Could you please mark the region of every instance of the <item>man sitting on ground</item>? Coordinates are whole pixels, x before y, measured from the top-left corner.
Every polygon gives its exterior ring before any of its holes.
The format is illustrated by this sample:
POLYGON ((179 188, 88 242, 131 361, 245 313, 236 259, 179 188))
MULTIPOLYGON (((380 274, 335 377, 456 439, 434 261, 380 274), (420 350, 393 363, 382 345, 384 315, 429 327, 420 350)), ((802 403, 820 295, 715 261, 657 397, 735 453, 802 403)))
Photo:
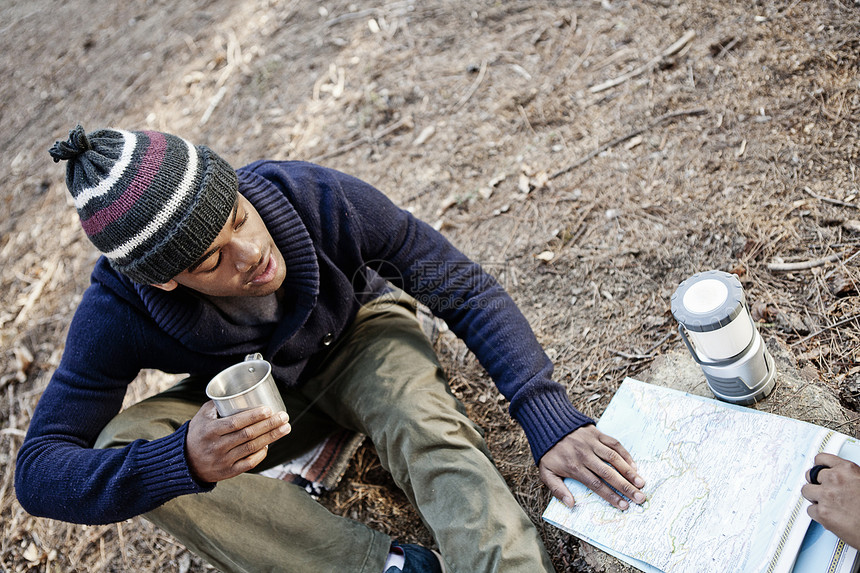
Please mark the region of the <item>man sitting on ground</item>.
POLYGON ((551 380, 552 365, 517 307, 497 282, 429 226, 399 208, 373 187, 340 172, 303 162, 261 160, 235 171, 210 149, 168 134, 105 129, 88 134, 79 126, 50 150, 55 161, 67 160, 66 182, 88 237, 102 253, 70 327, 63 357, 36 409, 17 461, 15 489, 23 508, 35 515, 88 524, 109 523, 144 514, 222 571, 440 571, 443 561, 455 572, 548 571, 553 568, 537 532, 493 464, 481 433, 448 387, 432 347, 416 319, 415 300, 423 302, 473 351, 510 404, 510 413, 524 429, 542 478, 554 495, 573 505, 563 477, 581 480, 619 509, 643 500, 642 481, 628 452, 571 405, 563 387, 551 380), (305 452, 340 426, 369 436, 384 466, 417 509, 445 561, 421 546, 400 544, 361 523, 331 514, 298 486, 253 473, 305 452), (218 372, 257 351, 269 361, 290 415, 259 408, 220 419, 205 393, 206 383, 218 372), (190 375, 175 386, 120 412, 127 387, 143 368, 190 375))

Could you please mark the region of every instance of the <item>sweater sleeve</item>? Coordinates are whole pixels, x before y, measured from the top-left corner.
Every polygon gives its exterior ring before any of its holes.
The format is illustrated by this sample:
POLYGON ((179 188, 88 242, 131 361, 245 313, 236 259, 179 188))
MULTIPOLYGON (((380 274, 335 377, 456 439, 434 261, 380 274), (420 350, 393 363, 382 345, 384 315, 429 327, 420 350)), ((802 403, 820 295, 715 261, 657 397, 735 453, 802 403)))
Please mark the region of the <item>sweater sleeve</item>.
POLYGON ((437 316, 442 318, 475 355, 510 403, 510 414, 520 423, 529 441, 535 461, 539 461, 544 453, 570 432, 594 421, 573 408, 562 385, 551 380, 553 365, 540 345, 526 319, 502 286, 477 263, 468 258, 451 244, 442 234, 404 210, 397 207, 382 193, 367 183, 339 172, 306 164, 298 166, 274 163, 265 165, 266 176, 278 180, 280 172, 290 169, 290 181, 305 181, 308 188, 319 187, 316 198, 332 233, 333 223, 352 229, 353 240, 359 240, 363 261, 428 307, 437 316), (304 169, 309 173, 295 175, 304 169))
POLYGON ((178 495, 207 490, 193 479, 185 459, 184 448, 187 423, 170 435, 151 441, 138 440, 120 449, 92 449, 101 429, 119 412, 127 386, 139 372, 135 359, 140 338, 133 326, 139 318, 133 311, 98 285, 90 285, 71 323, 62 360, 36 407, 24 442, 18 453, 15 477, 16 494, 22 506, 31 514, 70 522, 92 524, 116 522, 147 512, 178 495))

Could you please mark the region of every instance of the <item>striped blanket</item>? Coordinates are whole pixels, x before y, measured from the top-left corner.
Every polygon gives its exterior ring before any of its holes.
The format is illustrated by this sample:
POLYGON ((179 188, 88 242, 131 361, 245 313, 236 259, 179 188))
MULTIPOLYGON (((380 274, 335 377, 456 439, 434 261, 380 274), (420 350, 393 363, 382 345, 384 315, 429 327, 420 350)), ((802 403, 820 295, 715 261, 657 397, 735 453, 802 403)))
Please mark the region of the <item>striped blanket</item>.
POLYGON ((324 492, 335 488, 343 476, 348 466, 350 460, 363 441, 365 436, 349 430, 341 430, 331 435, 313 449, 302 456, 260 472, 261 475, 294 483, 306 489, 313 497, 317 498, 324 492))

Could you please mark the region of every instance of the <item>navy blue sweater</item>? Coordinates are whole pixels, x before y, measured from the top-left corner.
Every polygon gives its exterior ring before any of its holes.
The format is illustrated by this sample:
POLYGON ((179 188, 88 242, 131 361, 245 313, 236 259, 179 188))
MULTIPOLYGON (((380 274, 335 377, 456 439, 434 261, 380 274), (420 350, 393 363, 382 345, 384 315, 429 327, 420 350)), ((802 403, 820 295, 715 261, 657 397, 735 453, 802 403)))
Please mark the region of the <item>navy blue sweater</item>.
POLYGON ((522 314, 496 281, 451 245, 441 234, 395 205, 373 187, 345 174, 307 163, 260 161, 238 170, 240 192, 254 205, 286 260, 287 313, 277 324, 249 326, 232 324, 200 296, 183 288, 168 292, 129 281, 100 259, 70 327, 62 360, 38 404, 17 460, 15 487, 20 504, 31 514, 72 522, 92 524, 120 521, 146 512, 179 495, 204 492, 214 487, 193 480, 184 453, 187 423, 167 437, 151 441, 139 440, 122 449, 96 450, 91 447, 108 421, 119 412, 127 387, 143 368, 210 376, 253 352, 261 352, 273 365, 275 380, 286 386, 299 385, 311 375, 327 350, 322 341, 341 334, 350 324, 361 304, 379 295, 383 286, 380 275, 428 305, 475 354, 510 403, 510 413, 523 427, 536 461, 561 438, 591 420, 574 409, 561 386, 551 381, 552 366, 522 314))

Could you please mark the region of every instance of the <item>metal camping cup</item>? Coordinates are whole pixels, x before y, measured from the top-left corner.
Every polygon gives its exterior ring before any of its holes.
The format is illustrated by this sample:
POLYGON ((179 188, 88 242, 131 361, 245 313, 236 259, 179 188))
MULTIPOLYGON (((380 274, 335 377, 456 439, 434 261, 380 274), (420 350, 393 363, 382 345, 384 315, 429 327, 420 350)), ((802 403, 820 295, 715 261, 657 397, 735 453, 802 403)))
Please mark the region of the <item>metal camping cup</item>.
POLYGON ((749 313, 741 283, 735 275, 720 271, 712 270, 696 274, 682 282, 671 298, 671 312, 679 324, 679 332, 692 356, 701 367, 711 390, 717 398, 736 404, 749 405, 766 397, 775 387, 775 364, 749 313))
POLYGON ((242 411, 261 406, 268 406, 273 413, 287 410, 272 375, 272 368, 270 363, 262 358, 260 353, 246 355, 245 361, 234 365, 222 371, 209 382, 206 388, 206 394, 213 401, 220 417, 226 417, 242 411))

